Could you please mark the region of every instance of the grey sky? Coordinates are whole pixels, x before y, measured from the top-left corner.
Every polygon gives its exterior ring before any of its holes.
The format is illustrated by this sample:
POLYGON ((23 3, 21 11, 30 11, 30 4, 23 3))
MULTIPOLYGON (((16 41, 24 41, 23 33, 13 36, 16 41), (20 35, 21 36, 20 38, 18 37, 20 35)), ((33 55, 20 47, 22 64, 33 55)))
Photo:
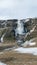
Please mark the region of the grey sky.
POLYGON ((4 19, 13 18, 11 19, 15 18, 19 19, 24 18, 33 17, 37 17, 37 0, 0 0, 0 19, 4 19))

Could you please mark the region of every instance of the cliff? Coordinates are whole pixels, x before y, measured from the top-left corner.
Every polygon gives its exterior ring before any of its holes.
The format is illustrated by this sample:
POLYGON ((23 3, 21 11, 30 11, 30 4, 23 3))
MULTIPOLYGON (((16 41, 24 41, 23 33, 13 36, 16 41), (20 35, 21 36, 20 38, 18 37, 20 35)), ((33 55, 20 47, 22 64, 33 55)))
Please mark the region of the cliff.
MULTIPOLYGON (((5 37, 12 36, 14 39, 15 37, 15 31, 14 30, 17 26, 17 24, 18 20, 16 19, 11 19, 9 20, 0 20, 0 37, 5 33, 6 33, 5 37)), ((37 18, 29 18, 25 19, 19 20, 24 23, 24 28, 26 27, 27 28, 27 32, 31 32, 30 31, 31 30, 35 27, 34 31, 31 33, 30 34, 29 36, 28 34, 25 40, 28 40, 32 38, 37 37, 37 18)), ((24 30, 25 30, 26 29, 24 29, 24 30)))

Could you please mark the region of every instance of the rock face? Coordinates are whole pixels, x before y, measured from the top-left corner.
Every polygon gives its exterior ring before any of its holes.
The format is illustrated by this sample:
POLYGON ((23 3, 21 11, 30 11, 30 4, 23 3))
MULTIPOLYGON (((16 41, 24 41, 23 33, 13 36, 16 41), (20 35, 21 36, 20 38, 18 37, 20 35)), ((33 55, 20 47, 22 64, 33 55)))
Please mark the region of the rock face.
POLYGON ((5 36, 9 36, 10 35, 13 36, 15 39, 18 39, 19 36, 19 39, 23 40, 25 42, 26 40, 29 40, 30 38, 37 37, 37 18, 28 18, 28 19, 23 19, 19 21, 22 22, 23 26, 21 25, 21 23, 20 23, 18 28, 20 32, 22 33, 23 28, 24 29, 23 33, 24 35, 18 33, 18 37, 17 34, 16 34, 18 31, 16 32, 16 29, 18 25, 18 22, 19 20, 16 19, 10 19, 10 20, 0 20, 0 39, 2 37, 3 34, 6 34, 4 36, 3 39, 5 36), (20 26, 22 26, 20 27, 20 26), (20 29, 21 28, 21 29, 20 29))
POLYGON ((16 19, 12 19, 14 20, 0 20, 0 42, 2 37, 2 39, 6 36, 7 37, 11 35, 14 36, 15 36, 15 31, 14 30, 16 27, 16 22, 19 20, 16 19), (5 34, 5 35, 4 36, 4 34, 5 34))
POLYGON ((35 20, 37 22, 36 19, 23 19, 22 21, 21 19, 19 23, 18 21, 17 25, 17 29, 16 36, 18 45, 22 46, 20 45, 23 44, 26 40, 30 40, 32 38, 36 37, 37 33, 36 29, 37 31, 36 27, 37 29, 37 23, 35 23, 35 20), (21 22, 22 22, 22 24, 20 23, 21 22), (23 24, 23 27, 22 25, 23 24), (24 28, 24 29, 23 30, 23 28, 24 28), (21 31, 22 30, 24 31, 21 31), (23 32, 23 33, 22 34, 22 32, 23 32), (36 34, 35 35, 35 33, 36 33, 36 34))

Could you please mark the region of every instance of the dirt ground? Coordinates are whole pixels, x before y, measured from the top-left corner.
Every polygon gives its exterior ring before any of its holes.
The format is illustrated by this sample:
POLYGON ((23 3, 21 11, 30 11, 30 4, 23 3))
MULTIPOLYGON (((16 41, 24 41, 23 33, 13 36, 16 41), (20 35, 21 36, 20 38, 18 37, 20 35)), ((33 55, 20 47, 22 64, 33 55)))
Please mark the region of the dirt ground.
MULTIPOLYGON (((15 48, 19 46, 16 45, 16 42, 11 43, 13 42, 11 41, 12 42, 7 41, 7 42, 1 44, 0 42, 0 61, 8 65, 37 65, 37 56, 35 56, 31 54, 24 54, 18 53, 10 49, 11 50, 5 50, 3 49, 10 47, 8 48, 15 47, 15 48), (2 49, 1 50, 1 48, 2 48, 2 49)), ((36 45, 31 47, 37 47, 37 37, 34 41, 36 42, 36 45)))
POLYGON ((11 51, 5 51, 1 52, 0 57, 0 61, 1 61, 7 64, 8 65, 37 65, 37 56, 34 56, 30 54, 23 54, 17 53, 13 51, 9 50, 11 51))

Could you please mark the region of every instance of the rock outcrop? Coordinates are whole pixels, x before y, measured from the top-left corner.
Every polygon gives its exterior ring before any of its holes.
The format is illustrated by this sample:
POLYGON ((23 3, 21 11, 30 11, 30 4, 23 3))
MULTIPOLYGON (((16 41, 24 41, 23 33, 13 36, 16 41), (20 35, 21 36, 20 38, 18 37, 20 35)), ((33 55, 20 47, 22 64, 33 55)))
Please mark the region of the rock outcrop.
MULTIPOLYGON (((26 33, 26 35, 24 37, 24 41, 27 40, 31 39, 29 38, 37 37, 37 18, 28 18, 26 19, 22 19, 19 21, 23 22, 24 29, 24 33, 26 33), (25 37, 26 37, 26 38, 25 39, 25 37)), ((15 34, 15 30, 17 27, 17 25, 18 19, 12 19, 8 20, 0 20, 0 39, 4 33, 6 33, 4 37, 7 36, 11 35, 12 36, 15 38, 16 37, 15 34)))

